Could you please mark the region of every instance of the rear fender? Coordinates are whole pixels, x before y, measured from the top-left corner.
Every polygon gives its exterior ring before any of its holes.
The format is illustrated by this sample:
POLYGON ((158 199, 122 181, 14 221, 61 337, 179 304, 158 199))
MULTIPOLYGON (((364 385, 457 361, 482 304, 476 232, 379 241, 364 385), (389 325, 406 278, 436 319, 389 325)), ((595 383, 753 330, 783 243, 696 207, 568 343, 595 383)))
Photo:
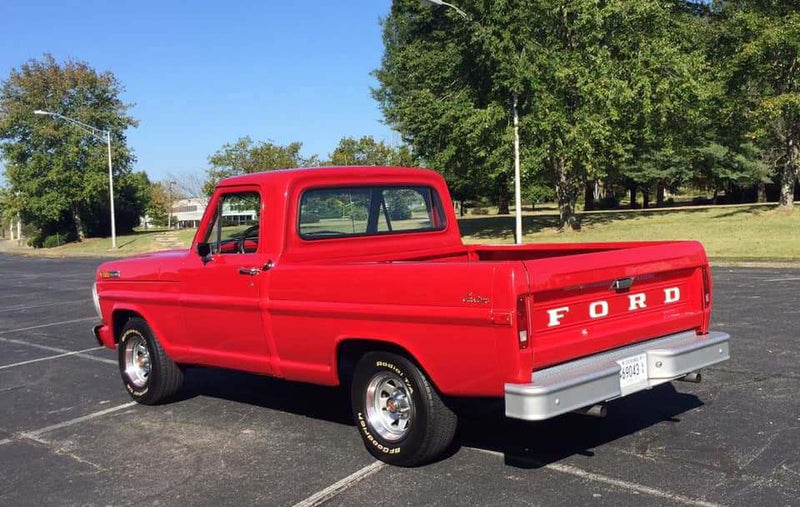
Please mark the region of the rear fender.
POLYGON ((363 346, 364 351, 375 350, 386 350, 391 352, 400 353, 416 364, 423 371, 434 386, 438 389, 438 385, 435 373, 431 372, 421 360, 420 355, 416 353, 415 348, 408 340, 383 338, 372 338, 345 336, 347 337, 339 337, 336 342, 331 363, 333 366, 333 375, 338 384, 342 382, 342 374, 348 372, 343 372, 339 370, 341 363, 343 349, 349 346, 363 346))

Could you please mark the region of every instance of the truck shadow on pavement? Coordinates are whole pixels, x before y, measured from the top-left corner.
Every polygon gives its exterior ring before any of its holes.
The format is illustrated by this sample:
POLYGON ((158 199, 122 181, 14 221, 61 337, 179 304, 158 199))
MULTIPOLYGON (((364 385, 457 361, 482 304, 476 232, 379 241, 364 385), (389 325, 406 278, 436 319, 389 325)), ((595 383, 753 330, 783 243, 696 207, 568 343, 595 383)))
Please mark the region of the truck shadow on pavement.
MULTIPOLYGON (((680 422, 679 415, 702 406, 702 401, 695 395, 678 392, 673 385, 668 383, 609 403, 606 418, 599 418, 576 414, 566 414, 546 421, 530 422, 505 418, 502 402, 498 402, 493 412, 479 418, 465 418, 460 425, 458 439, 461 446, 503 453, 506 465, 522 468, 540 468, 573 455, 594 456, 593 449, 662 423, 675 424, 680 422)), ((638 444, 632 452, 643 451, 638 444)))
MULTIPOLYGON (((469 401, 457 403, 456 409, 460 416, 458 432, 453 446, 445 457, 458 453, 462 446, 501 453, 507 465, 519 468, 540 468, 574 455, 593 456, 595 448, 662 423, 675 424, 681 422, 677 416, 704 405, 696 395, 678 392, 672 384, 663 385, 611 402, 608 407, 608 416, 602 419, 576 414, 567 414, 544 422, 530 422, 505 418, 502 400, 469 401)), ((349 409, 349 396, 345 389, 287 381, 240 372, 208 368, 189 368, 186 373, 184 385, 172 402, 178 402, 199 396, 222 399, 327 421, 341 425, 354 426, 349 409)), ((632 444, 636 453, 642 451, 639 445, 632 444)))

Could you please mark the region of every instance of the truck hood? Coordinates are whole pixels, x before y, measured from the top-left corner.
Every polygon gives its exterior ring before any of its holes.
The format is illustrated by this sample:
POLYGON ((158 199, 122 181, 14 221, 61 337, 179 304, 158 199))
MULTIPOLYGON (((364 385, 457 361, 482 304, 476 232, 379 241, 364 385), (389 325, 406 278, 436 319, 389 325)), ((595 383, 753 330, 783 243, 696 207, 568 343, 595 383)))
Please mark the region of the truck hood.
POLYGON ((178 270, 190 252, 188 249, 175 249, 142 254, 103 263, 97 268, 96 279, 111 279, 123 281, 178 281, 178 270))

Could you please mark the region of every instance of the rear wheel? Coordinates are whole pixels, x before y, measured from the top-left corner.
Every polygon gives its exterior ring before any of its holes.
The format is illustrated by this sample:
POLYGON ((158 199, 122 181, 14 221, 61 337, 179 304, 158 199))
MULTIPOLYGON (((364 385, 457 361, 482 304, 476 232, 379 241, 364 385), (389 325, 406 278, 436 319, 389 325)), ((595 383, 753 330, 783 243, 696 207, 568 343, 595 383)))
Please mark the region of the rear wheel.
POLYGON ((356 366, 351 386, 351 398, 355 422, 369 452, 378 459, 387 463, 400 466, 415 466, 425 464, 439 457, 452 442, 456 428, 457 417, 443 402, 423 372, 412 362, 400 355, 387 352, 369 352, 362 357, 356 366))
POLYGON ((166 354, 145 320, 138 318, 131 318, 125 324, 121 332, 118 347, 118 362, 123 382, 127 391, 133 399, 140 403, 149 405, 158 404, 173 395, 181 386, 183 379, 183 374, 181 370, 166 354))

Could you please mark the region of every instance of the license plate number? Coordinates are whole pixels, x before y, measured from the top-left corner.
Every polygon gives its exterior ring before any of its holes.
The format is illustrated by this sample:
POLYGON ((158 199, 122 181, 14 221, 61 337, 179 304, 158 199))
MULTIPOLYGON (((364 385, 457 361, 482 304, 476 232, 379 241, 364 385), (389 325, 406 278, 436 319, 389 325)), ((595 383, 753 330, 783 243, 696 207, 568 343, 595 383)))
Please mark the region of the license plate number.
POLYGON ((624 387, 646 381, 648 379, 647 368, 647 354, 645 353, 619 360, 617 362, 620 366, 620 387, 624 387))

